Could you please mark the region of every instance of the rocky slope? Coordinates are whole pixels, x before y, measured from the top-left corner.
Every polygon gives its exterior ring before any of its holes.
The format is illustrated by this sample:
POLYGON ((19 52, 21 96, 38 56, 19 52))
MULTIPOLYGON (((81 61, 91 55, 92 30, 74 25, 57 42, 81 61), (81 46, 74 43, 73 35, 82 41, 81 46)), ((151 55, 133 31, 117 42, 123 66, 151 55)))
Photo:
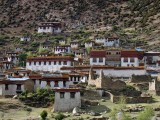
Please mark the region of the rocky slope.
POLYGON ((0 3, 0 34, 8 34, 13 36, 20 35, 28 31, 32 33, 36 31, 37 23, 44 21, 60 21, 63 23, 65 31, 74 31, 80 28, 84 28, 86 30, 93 30, 101 28, 108 26, 119 26, 121 29, 120 37, 125 34, 129 35, 129 38, 135 40, 144 40, 149 41, 149 45, 155 50, 159 44, 159 40, 160 34, 159 36, 160 28, 159 24, 160 22, 160 13, 159 15, 160 8, 159 3, 160 5, 160 0, 1 0, 0 3))

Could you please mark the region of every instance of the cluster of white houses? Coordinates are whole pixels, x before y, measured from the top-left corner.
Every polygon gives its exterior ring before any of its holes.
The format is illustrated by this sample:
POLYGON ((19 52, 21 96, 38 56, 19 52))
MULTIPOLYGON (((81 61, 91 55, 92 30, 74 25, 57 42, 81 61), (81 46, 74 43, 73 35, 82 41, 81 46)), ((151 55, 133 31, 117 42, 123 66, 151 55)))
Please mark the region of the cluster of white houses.
MULTIPOLYGON (((27 58, 26 63, 26 68, 12 68, 17 64, 19 60, 17 52, 7 52, 4 56, 0 57, 0 96, 12 96, 20 93, 26 90, 30 91, 34 91, 38 88, 44 88, 48 87, 55 91, 55 98, 54 111, 65 111, 72 110, 74 107, 81 106, 80 92, 80 88, 75 88, 76 84, 83 82, 87 82, 90 77, 90 68, 94 71, 97 76, 103 71, 105 76, 110 76, 113 78, 124 80, 130 79, 132 75, 142 75, 149 74, 153 75, 154 72, 160 68, 160 52, 146 52, 141 50, 125 49, 117 48, 120 46, 120 42, 119 38, 113 37, 115 38, 95 37, 94 40, 86 41, 83 46, 80 41, 76 40, 70 42, 68 46, 66 40, 59 40, 59 44, 53 47, 48 40, 41 46, 45 49, 50 49, 54 53, 50 55, 46 54, 35 57, 27 58), (102 45, 104 49, 99 49, 102 45)), ((60 33, 62 30, 62 24, 58 22, 47 22, 41 23, 38 27, 38 33, 60 33)), ((22 41, 29 41, 31 40, 23 37, 22 41)), ((155 73, 158 74, 159 72, 155 73)))
POLYGON ((53 72, 60 71, 60 68, 63 66, 73 66, 73 64, 74 58, 69 56, 54 56, 48 57, 49 56, 45 57, 41 57, 29 58, 27 61, 26 65, 26 69, 34 71, 46 71, 53 72))
POLYGON ((158 69, 160 65, 160 52, 148 52, 133 50, 110 49, 102 50, 91 50, 89 56, 86 52, 84 55, 82 51, 81 55, 84 56, 79 59, 78 56, 81 51, 75 48, 79 46, 72 46, 72 48, 68 45, 64 45, 62 46, 56 46, 54 49, 55 55, 46 55, 35 57, 28 58, 26 62, 26 68, 12 68, 12 63, 14 66, 18 61, 18 53, 10 52, 7 53, 6 56, 1 58, 1 72, 5 74, 0 74, 0 96, 12 96, 20 93, 26 90, 30 91, 34 91, 38 88, 44 88, 48 87, 51 89, 55 90, 55 98, 54 111, 65 111, 72 110, 73 108, 81 105, 80 93, 80 89, 75 88, 75 84, 82 82, 87 82, 89 79, 89 71, 91 68, 94 70, 95 74, 99 75, 102 70, 105 76, 110 76, 115 79, 124 80, 128 80, 133 75, 143 75, 151 73, 153 69, 158 69), (73 51, 75 52, 75 56, 68 56, 63 54, 72 52, 73 51), (62 103, 68 103, 64 108, 62 103), (86 57, 89 60, 86 63, 86 57))
POLYGON ((62 26, 60 22, 45 22, 41 23, 38 27, 38 33, 60 33, 62 30, 62 26))

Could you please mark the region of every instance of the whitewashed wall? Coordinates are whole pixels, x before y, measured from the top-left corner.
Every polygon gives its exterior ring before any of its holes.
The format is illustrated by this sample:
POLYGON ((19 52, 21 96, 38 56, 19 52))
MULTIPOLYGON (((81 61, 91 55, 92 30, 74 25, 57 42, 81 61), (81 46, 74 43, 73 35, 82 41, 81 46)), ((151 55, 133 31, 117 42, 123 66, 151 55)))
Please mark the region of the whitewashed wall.
POLYGON ((92 47, 93 45, 93 43, 91 42, 87 43, 89 42, 85 43, 85 48, 92 47))
POLYGON ((96 38, 95 41, 96 43, 100 43, 104 45, 106 40, 105 38, 96 38))
POLYGON ((58 92, 56 92, 55 95, 54 110, 55 112, 59 112, 57 111, 61 112, 62 110, 62 112, 74 110, 72 109, 79 106, 80 108, 81 104, 80 92, 76 92, 75 94, 75 98, 70 98, 70 92, 65 92, 64 98, 60 98, 60 93, 58 92))
POLYGON ((53 27, 49 27, 49 29, 47 26, 45 30, 42 26, 42 28, 39 27, 38 29, 38 33, 53 33, 53 27))
POLYGON ((50 66, 48 61, 47 63, 46 61, 46 65, 44 65, 44 61, 43 63, 42 61, 40 66, 38 61, 37 63, 36 61, 36 65, 34 65, 34 61, 33 63, 32 61, 30 66, 28 61, 26 64, 26 68, 27 70, 38 71, 47 71, 51 72, 60 71, 60 68, 64 66, 70 66, 71 66, 71 61, 67 61, 67 64, 65 65, 64 64, 62 61, 60 66, 58 61, 57 60, 56 65, 54 65, 54 61, 53 63, 52 61, 50 66))
POLYGON ((99 58, 96 58, 96 62, 93 62, 93 58, 90 58, 90 65, 105 65, 105 58, 103 58, 103 62, 99 62, 99 58))
MULTIPOLYGON (((69 88, 70 82, 68 81, 66 81, 66 87, 63 85, 63 81, 58 81, 58 87, 54 87, 55 83, 55 81, 50 81, 50 88, 52 89, 59 88, 69 88)), ((48 87, 47 82, 48 81, 41 81, 40 83, 40 80, 36 80, 34 87, 35 91, 37 88, 44 88, 48 87)))
POLYGON ((104 44, 104 46, 110 46, 108 47, 114 46, 119 47, 120 41, 119 43, 119 39, 116 39, 112 41, 108 41, 108 39, 107 39, 104 44))
MULTIPOLYGON (((147 74, 147 73, 145 69, 139 69, 141 70, 135 69, 136 70, 132 69, 123 69, 119 70, 111 69, 103 69, 104 74, 107 76, 122 77, 130 77, 134 74, 135 75, 142 75, 147 74)), ((92 70, 96 71, 97 74, 99 74, 101 70, 102 69, 94 69, 92 70)), ((71 72, 71 70, 62 70, 62 72, 71 72)), ((88 71, 91 69, 82 69, 80 70, 88 71)))
POLYGON ((137 67, 139 66, 139 59, 138 58, 134 58, 134 62, 130 62, 130 58, 128 58, 128 62, 124 62, 124 57, 122 57, 121 60, 121 66, 126 66, 127 68, 128 64, 130 66, 134 65, 132 66, 137 67))
MULTIPOLYGON (((8 90, 5 90, 5 84, 1 84, 0 87, 0 95, 16 95, 17 94, 16 90, 17 92, 17 85, 16 84, 12 84, 8 85, 8 90)), ((21 91, 24 91, 24 85, 21 85, 21 91)))

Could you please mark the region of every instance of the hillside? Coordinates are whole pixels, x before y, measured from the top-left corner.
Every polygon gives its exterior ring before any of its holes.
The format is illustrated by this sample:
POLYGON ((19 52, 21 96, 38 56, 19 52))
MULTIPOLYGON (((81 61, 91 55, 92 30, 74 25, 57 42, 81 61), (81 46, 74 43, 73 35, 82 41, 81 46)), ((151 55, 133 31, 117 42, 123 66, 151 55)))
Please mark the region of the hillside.
POLYGON ((91 32, 98 29, 104 28, 108 26, 114 26, 118 27, 118 31, 113 31, 109 33, 104 34, 115 34, 124 40, 138 41, 140 40, 149 42, 143 47, 148 48, 150 45, 149 49, 158 50, 159 42, 160 34, 159 36, 160 28, 159 24, 160 22, 160 5, 159 7, 160 1, 158 0, 95 0, 36 0, 1 0, 0 3, 0 34, 6 34, 12 36, 20 36, 28 31, 30 33, 35 33, 37 30, 37 24, 43 21, 58 21, 62 22, 64 27, 64 31, 70 31, 74 32, 80 29, 87 30, 91 32))

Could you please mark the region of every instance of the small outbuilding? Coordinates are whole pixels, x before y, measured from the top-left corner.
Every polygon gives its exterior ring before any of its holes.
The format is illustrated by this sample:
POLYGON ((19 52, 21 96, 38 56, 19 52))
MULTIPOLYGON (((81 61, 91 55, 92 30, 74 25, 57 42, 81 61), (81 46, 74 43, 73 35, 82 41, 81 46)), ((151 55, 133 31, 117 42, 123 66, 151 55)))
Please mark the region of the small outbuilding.
POLYGON ((81 105, 80 89, 74 88, 65 88, 60 89, 55 89, 55 97, 54 108, 54 112, 64 112, 71 111, 76 107, 80 107, 81 105))

